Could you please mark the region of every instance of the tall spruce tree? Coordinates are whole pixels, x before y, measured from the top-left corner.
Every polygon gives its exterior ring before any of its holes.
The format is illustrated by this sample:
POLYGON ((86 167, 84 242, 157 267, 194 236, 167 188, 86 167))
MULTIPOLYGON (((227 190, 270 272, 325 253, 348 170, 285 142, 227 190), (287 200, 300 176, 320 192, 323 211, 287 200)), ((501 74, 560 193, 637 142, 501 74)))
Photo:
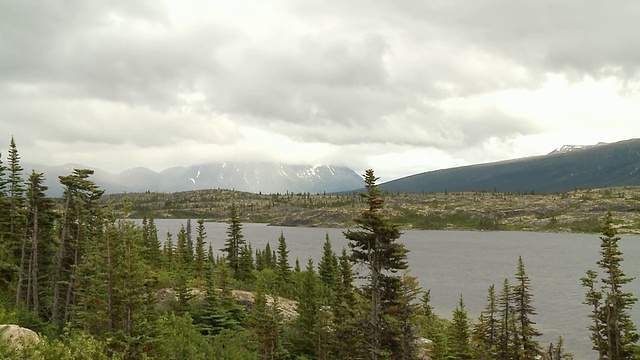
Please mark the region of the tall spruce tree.
POLYGON ((204 245, 207 235, 204 225, 204 220, 200 219, 197 223, 198 223, 196 231, 197 233, 196 239, 195 256, 195 272, 197 277, 202 278, 204 277, 205 265, 205 249, 204 245))
POLYGON ((291 275, 292 271, 288 256, 289 252, 283 232, 282 231, 278 239, 277 257, 276 278, 278 285, 284 295, 288 293, 289 286, 291 283, 291 275))
POLYGON ((543 334, 534 328, 535 322, 530 318, 537 313, 532 305, 532 298, 530 280, 525 271, 524 263, 520 255, 518 262, 518 268, 516 274, 516 284, 513 288, 513 296, 514 312, 517 323, 517 335, 520 348, 518 352, 518 359, 531 360, 535 359, 540 355, 541 351, 539 343, 534 339, 543 334))
POLYGON ((232 203, 230 210, 230 214, 227 231, 227 239, 224 247, 222 251, 226 252, 228 264, 233 273, 233 276, 237 278, 237 276, 240 260, 240 254, 245 244, 244 236, 242 233, 242 225, 236 205, 232 203))
POLYGON ((70 320, 72 316, 72 311, 75 305, 75 271, 82 258, 86 243, 101 231, 103 223, 103 208, 98 202, 104 192, 88 179, 95 171, 88 169, 75 169, 71 175, 58 177, 64 187, 62 216, 59 227, 59 237, 60 241, 56 257, 56 266, 54 271, 52 307, 51 312, 51 322, 56 323, 70 320))
POLYGON ((473 351, 469 340, 470 338, 470 321, 466 312, 462 296, 461 294, 459 301, 459 304, 453 312, 453 318, 448 333, 448 358, 453 359, 473 359, 473 351))
POLYGON ((495 291, 495 286, 491 285, 488 289, 487 302, 484 309, 481 313, 479 321, 475 326, 472 336, 476 351, 476 359, 493 359, 497 357, 497 350, 499 346, 499 337, 500 323, 498 309, 498 300, 495 291))
POLYGON ((587 273, 587 279, 583 278, 583 283, 588 289, 585 302, 594 308, 590 317, 595 321, 590 328, 592 332, 592 339, 595 350, 599 351, 600 357, 609 360, 631 359, 640 356, 640 350, 637 343, 640 338, 635 325, 632 321, 629 312, 637 300, 632 293, 623 291, 623 286, 632 281, 621 269, 622 255, 618 245, 620 238, 617 234, 612 215, 609 211, 603 219, 603 229, 601 238, 600 253, 601 257, 597 264, 604 272, 599 296, 595 290, 595 277, 593 273, 587 273))
POLYGON ((55 251, 54 225, 55 217, 53 200, 44 195, 47 188, 44 184, 44 174, 33 171, 27 182, 26 203, 26 222, 25 241, 23 245, 26 261, 21 261, 20 268, 20 276, 23 280, 18 282, 18 298, 22 300, 26 309, 40 314, 41 294, 46 290, 41 286, 51 282, 52 258, 48 255, 55 251), (26 276, 26 289, 23 289, 24 278, 26 276))
POLYGON ((323 254, 321 259, 318 265, 318 271, 320 278, 322 282, 325 286, 335 292, 338 281, 338 258, 332 248, 331 242, 327 233, 325 237, 325 241, 323 245, 323 254))
POLYGON ((389 333, 389 328, 385 326, 383 304, 393 301, 390 297, 397 296, 398 277, 390 274, 407 268, 407 250, 403 244, 396 242, 401 233, 397 225, 390 222, 383 212, 384 200, 376 183, 378 179, 374 174, 374 170, 368 169, 363 176, 367 192, 361 194, 366 203, 367 207, 359 216, 354 219, 358 227, 357 231, 349 230, 343 233, 349 241, 349 246, 352 251, 352 260, 358 264, 364 264, 368 269, 369 282, 367 288, 371 302, 368 329, 369 358, 373 360, 380 359, 383 354, 393 350, 383 345, 383 339, 388 339, 396 335, 389 333), (392 290, 388 287, 397 287, 392 290))

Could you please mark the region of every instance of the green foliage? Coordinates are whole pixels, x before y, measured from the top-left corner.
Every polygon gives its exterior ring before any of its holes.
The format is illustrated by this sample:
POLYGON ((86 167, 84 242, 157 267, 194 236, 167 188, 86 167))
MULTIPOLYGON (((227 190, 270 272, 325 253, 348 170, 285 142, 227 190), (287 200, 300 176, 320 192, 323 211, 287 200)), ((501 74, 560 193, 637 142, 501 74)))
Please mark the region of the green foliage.
POLYGON ((461 211, 449 214, 436 214, 432 213, 426 214, 422 214, 410 209, 400 209, 400 215, 393 218, 393 222, 402 225, 411 225, 414 229, 431 230, 442 230, 452 228, 464 230, 468 229, 493 231, 502 229, 500 222, 496 217, 483 216, 479 217, 461 211))
POLYGON ((585 303, 591 307, 590 317, 593 322, 589 328, 594 349, 599 352, 600 357, 611 360, 628 359, 638 355, 639 347, 637 343, 640 338, 635 325, 632 321, 629 313, 637 301, 633 294, 623 290, 623 286, 633 280, 625 275, 621 268, 622 259, 622 253, 617 245, 620 238, 617 233, 611 213, 609 211, 603 219, 603 226, 601 240, 601 257, 596 264, 605 272, 601 279, 602 286, 597 290, 597 274, 593 271, 587 271, 587 277, 581 279, 583 286, 587 288, 585 303))
POLYGON ((153 326, 154 335, 153 341, 148 348, 148 355, 153 358, 160 359, 202 359, 202 360, 214 358, 214 351, 213 347, 206 337, 201 334, 193 323, 191 316, 187 313, 180 315, 174 313, 170 313, 159 317, 153 326))
POLYGON ((448 331, 448 349, 447 356, 451 359, 473 359, 473 351, 470 342, 470 322, 465 309, 463 299, 461 294, 459 304, 453 312, 453 319, 448 331))

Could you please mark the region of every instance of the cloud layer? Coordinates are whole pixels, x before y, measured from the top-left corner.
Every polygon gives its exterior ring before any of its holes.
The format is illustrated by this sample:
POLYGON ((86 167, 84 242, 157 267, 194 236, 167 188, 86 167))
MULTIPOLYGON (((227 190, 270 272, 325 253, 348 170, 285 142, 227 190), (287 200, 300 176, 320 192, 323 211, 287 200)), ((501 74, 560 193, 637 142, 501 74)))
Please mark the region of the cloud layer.
POLYGON ((372 2, 353 0, 329 3, 322 1, 231 1, 194 2, 133 0, 125 1, 8 1, 0 4, 0 132, 7 138, 14 134, 24 161, 49 163, 80 162, 114 171, 142 165, 157 170, 170 166, 215 161, 246 159, 292 163, 329 163, 349 166, 359 171, 372 166, 385 179, 438 168, 545 153, 562 144, 621 140, 638 136, 640 107, 640 8, 634 0, 605 3, 598 1, 541 1, 525 3, 502 0, 482 0, 473 2, 400 0, 372 2))

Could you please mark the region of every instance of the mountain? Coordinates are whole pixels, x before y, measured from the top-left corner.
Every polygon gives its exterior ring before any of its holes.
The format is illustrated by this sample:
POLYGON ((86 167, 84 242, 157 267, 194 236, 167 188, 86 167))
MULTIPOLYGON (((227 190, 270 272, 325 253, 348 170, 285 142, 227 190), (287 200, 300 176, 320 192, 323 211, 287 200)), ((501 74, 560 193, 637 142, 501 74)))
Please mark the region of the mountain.
POLYGON ((381 188, 390 192, 445 192, 477 191, 526 192, 548 193, 569 191, 578 188, 599 188, 617 186, 640 185, 640 138, 609 144, 599 144, 595 146, 566 146, 546 155, 432 171, 414 175, 381 184, 381 188))
POLYGON ((158 173, 143 167, 128 169, 119 174, 112 174, 102 170, 78 164, 68 164, 61 166, 49 166, 34 164, 22 164, 27 175, 33 170, 44 173, 49 196, 60 197, 63 190, 58 180, 58 176, 67 176, 76 168, 92 168, 96 173, 90 178, 107 193, 138 192, 174 192, 205 189, 233 189, 241 191, 271 193, 312 193, 337 192, 355 189, 362 186, 362 178, 352 170, 346 167, 328 166, 289 165, 255 162, 226 162, 224 163, 213 163, 184 167, 173 167, 158 173))

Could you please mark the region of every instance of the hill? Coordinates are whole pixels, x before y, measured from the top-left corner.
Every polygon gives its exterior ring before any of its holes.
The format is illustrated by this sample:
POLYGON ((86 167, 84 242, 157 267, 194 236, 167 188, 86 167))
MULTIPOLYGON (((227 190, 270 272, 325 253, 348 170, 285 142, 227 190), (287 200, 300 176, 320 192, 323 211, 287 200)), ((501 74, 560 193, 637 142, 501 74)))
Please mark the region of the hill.
POLYGON ((76 168, 89 168, 96 172, 90 179, 107 193, 142 192, 175 192, 206 189, 230 189, 258 193, 283 193, 287 192, 302 193, 312 193, 335 192, 350 190, 360 187, 363 179, 351 169, 346 167, 323 165, 316 166, 306 165, 291 165, 256 162, 225 162, 223 163, 211 163, 192 166, 170 168, 158 173, 143 167, 129 169, 119 174, 112 174, 102 170, 78 164, 68 164, 61 166, 49 166, 34 164, 22 164, 27 175, 33 170, 44 173, 49 196, 60 197, 63 190, 57 176, 68 175, 76 168))
POLYGON ((418 192, 445 192, 482 191, 551 193, 590 188, 602 188, 618 186, 640 186, 640 138, 609 144, 600 144, 596 146, 574 148, 570 151, 555 151, 547 155, 426 172, 391 181, 380 185, 382 189, 391 192, 413 193, 418 192))

